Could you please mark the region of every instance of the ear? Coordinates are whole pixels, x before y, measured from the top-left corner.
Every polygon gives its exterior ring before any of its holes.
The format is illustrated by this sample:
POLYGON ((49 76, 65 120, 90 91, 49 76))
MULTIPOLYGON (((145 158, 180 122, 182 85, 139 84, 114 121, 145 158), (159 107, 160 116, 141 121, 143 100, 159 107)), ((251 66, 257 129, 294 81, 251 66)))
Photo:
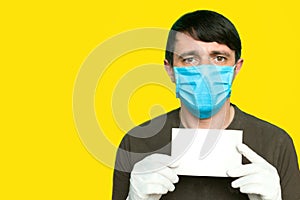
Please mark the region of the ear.
POLYGON ((244 61, 241 57, 237 62, 236 65, 234 73, 234 78, 237 76, 241 69, 244 61))
POLYGON ((173 68, 168 61, 168 60, 165 59, 164 62, 164 66, 166 71, 170 78, 173 83, 175 83, 175 79, 174 72, 173 68))

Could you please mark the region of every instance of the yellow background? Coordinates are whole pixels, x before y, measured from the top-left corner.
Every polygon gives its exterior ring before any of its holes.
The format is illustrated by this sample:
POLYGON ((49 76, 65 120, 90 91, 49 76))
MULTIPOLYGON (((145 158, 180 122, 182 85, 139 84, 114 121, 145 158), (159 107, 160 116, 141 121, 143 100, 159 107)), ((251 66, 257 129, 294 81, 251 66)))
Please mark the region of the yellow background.
MULTIPOLYGON (((281 1, 277 0, 269 1, 254 0, 250 1, 226 0, 165 0, 139 1, 135 0, 117 1, 83 1, 79 3, 75 1, 25 1, 1 2, 0 11, 1 26, 0 39, 1 52, 0 57, 1 124, 0 128, 1 172, 0 199, 111 199, 112 169, 102 164, 93 157, 82 144, 77 133, 72 112, 72 94, 75 81, 81 65, 94 48, 109 38, 121 32, 137 28, 150 27, 169 28, 176 19, 184 13, 198 9, 212 9, 225 15, 235 24, 241 36, 243 47, 242 56, 245 60, 243 68, 234 84, 232 101, 245 111, 271 122, 285 129, 292 137, 298 152, 300 152, 299 120, 300 106, 299 87, 300 83, 299 54, 299 3, 295 0, 281 1)), ((130 115, 134 123, 139 123, 163 112, 174 108, 179 104, 172 93, 154 85, 150 85, 136 90, 130 100, 126 99, 124 106, 128 106, 130 115), (154 104, 162 105, 150 110, 154 104)), ((142 50, 124 56, 116 62, 124 75, 126 70, 144 63, 163 63, 163 51, 142 50)), ((110 113, 99 113, 101 106, 95 101, 99 123, 103 124, 106 135, 116 146, 124 133, 110 117, 104 117, 110 113)), ((123 74, 113 73, 105 84, 109 86, 104 90, 97 90, 96 95, 108 93, 112 86, 123 74)), ((126 131, 131 127, 124 125, 126 131)))

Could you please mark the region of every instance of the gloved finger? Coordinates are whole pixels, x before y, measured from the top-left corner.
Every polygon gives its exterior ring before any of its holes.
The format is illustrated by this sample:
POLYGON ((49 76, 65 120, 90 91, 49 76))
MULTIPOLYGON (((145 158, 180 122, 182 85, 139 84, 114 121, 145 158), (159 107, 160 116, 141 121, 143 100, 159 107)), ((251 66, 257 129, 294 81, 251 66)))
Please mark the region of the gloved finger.
POLYGON ((228 176, 233 177, 237 177, 246 176, 252 174, 261 172, 265 170, 260 164, 245 164, 247 165, 242 165, 237 168, 228 170, 227 173, 228 176))
POLYGON ((173 191, 175 188, 175 187, 171 181, 169 179, 162 175, 158 173, 154 173, 150 175, 147 180, 144 181, 149 185, 149 184, 151 185, 155 184, 156 185, 160 185, 165 188, 169 191, 173 191))
POLYGON ((132 169, 132 174, 141 174, 154 173, 166 167, 168 165, 161 160, 165 160, 169 159, 170 156, 165 155, 161 154, 153 154, 151 155, 146 157, 140 161, 135 164, 133 170, 132 169))
POLYGON ((174 170, 173 170, 168 167, 166 167, 162 169, 157 172, 158 173, 162 175, 168 179, 173 183, 177 183, 179 181, 179 177, 177 175, 174 170))
POLYGON ((231 185, 234 189, 235 188, 243 187, 250 184, 258 184, 262 185, 262 184, 265 180, 266 177, 262 176, 259 174, 250 174, 252 175, 245 176, 238 179, 232 182, 231 185))
POLYGON ((146 192, 144 193, 148 195, 155 194, 166 194, 169 190, 163 186, 158 184, 148 184, 147 187, 148 187, 146 192))
POLYGON ((148 158, 150 161, 160 163, 164 166, 168 166, 174 168, 178 166, 179 166, 179 162, 178 162, 177 158, 172 157, 168 155, 162 154, 153 154, 149 156, 148 157, 148 158))
POLYGON ((243 155, 250 161, 253 163, 266 163, 266 161, 260 156, 247 146, 248 145, 243 144, 239 144, 237 147, 237 150, 243 155))
POLYGON ((252 194, 259 194, 259 195, 263 193, 263 189, 260 184, 248 184, 246 185, 242 186, 244 187, 240 187, 240 191, 241 193, 252 194))
POLYGON ((180 159, 172 157, 171 159, 171 163, 170 161, 168 165, 170 168, 177 168, 180 164, 181 160, 180 162, 180 159))

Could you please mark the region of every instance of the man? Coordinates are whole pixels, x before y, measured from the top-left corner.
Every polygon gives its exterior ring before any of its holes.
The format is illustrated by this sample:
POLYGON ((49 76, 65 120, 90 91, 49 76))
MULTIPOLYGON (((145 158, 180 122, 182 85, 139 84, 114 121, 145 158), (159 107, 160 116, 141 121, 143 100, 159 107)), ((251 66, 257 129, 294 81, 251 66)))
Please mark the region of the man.
POLYGON ((231 85, 243 65, 243 59, 241 59, 241 42, 238 34, 233 24, 225 17, 215 12, 203 10, 189 13, 178 19, 172 27, 167 42, 166 58, 164 62, 165 68, 172 81, 176 84, 176 93, 181 103, 181 107, 166 114, 158 117, 135 128, 125 135, 120 145, 117 156, 114 174, 113 193, 113 200, 129 199, 134 200, 143 199, 147 200, 168 199, 231 199, 293 200, 300 199, 300 176, 297 158, 292 140, 285 131, 269 123, 243 112, 236 106, 230 103, 231 85), (171 157, 171 136, 172 128, 226 129, 243 130, 243 144, 236 147, 243 156, 243 165, 235 169, 227 170, 228 177, 207 177, 179 176, 173 171, 176 166, 171 157))

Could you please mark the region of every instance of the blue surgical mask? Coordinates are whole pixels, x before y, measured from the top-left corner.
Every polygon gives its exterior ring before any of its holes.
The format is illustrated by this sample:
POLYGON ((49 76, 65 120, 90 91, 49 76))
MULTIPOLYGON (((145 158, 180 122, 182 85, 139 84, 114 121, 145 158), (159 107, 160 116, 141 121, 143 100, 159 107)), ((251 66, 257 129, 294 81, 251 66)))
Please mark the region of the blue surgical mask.
POLYGON ((204 65, 200 65, 198 66, 178 67, 174 67, 175 76, 176 82, 176 97, 180 99, 187 109, 196 117, 202 119, 209 118, 217 113, 221 109, 225 102, 231 95, 231 88, 233 79, 234 71, 235 66, 226 66, 204 65))

